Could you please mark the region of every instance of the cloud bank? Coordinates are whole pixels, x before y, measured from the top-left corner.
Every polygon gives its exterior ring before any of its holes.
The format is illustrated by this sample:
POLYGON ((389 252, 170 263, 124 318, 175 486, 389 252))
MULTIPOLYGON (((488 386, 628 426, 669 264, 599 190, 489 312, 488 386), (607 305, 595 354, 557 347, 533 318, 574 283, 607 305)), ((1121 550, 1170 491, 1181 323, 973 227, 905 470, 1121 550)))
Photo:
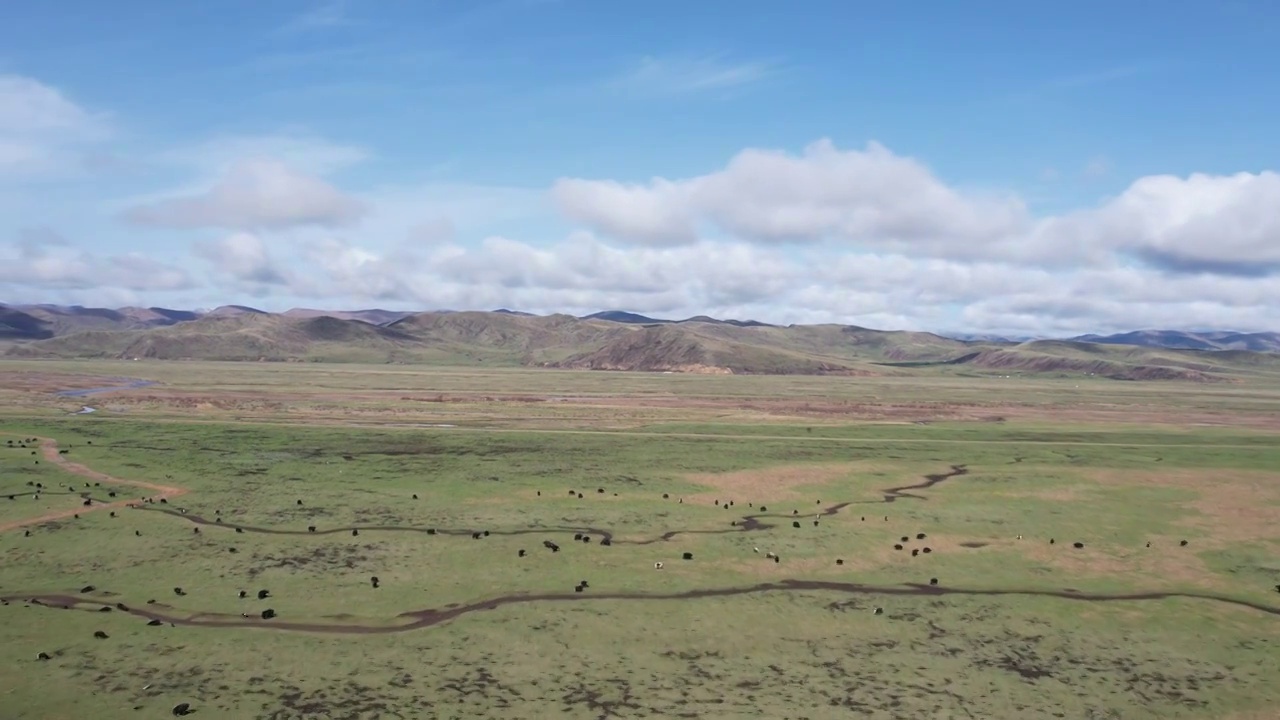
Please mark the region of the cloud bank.
MULTIPOLYGON (((99 203, 121 208, 91 237, 61 238, 58 214, 15 230, 0 248, 0 292, 7 301, 107 302, 133 298, 152 305, 254 303, 272 310, 302 303, 320 307, 497 308, 579 313, 615 308, 672 317, 706 314, 780 322, 841 322, 881 328, 1053 335, 1147 328, 1280 329, 1280 175, 1273 171, 1140 177, 1096 204, 1050 215, 1035 214, 1019 194, 979 192, 938 176, 925 161, 873 141, 851 148, 820 137, 799 149, 746 148, 698 176, 645 179, 550 177, 544 187, 426 184, 342 180, 389 149, 334 143, 301 130, 255 136, 204 138, 141 159, 187 175, 181 186, 167 180, 123 198, 104 186, 99 203), (161 252, 140 252, 129 243, 140 237, 164 238, 161 252)), ((26 78, 0 77, 0 186, 38 174, 53 178, 79 150, 112 148, 100 119, 57 90, 26 78)))

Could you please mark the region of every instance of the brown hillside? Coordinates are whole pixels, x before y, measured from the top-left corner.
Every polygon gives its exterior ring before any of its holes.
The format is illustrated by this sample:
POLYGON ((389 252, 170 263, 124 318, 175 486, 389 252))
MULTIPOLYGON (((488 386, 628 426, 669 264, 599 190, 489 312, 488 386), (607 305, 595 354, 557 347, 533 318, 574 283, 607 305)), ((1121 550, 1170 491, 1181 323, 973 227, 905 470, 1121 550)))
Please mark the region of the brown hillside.
MULTIPOLYGON (((665 325, 632 331, 597 349, 576 355, 556 364, 556 367, 603 370, 674 371, 708 367, 709 352, 691 334, 674 327, 665 325)), ((714 371, 729 372, 728 368, 710 368, 714 371)))
MULTIPOLYGON (((83 331, 47 339, 14 342, 5 352, 10 357, 201 359, 206 360, 268 360, 424 364, 441 366, 544 367, 652 372, 771 374, 912 375, 922 371, 954 375, 1011 374, 1100 377, 1113 379, 1215 382, 1280 372, 1280 355, 1261 353, 1165 349, 1074 341, 964 342, 928 333, 884 331, 841 325, 745 326, 727 323, 689 322, 650 325, 557 315, 535 316, 506 312, 438 312, 414 314, 383 326, 325 315, 301 317, 251 312, 233 312, 147 329, 83 331)), ((33 333, 44 325, 33 315, 12 312, 10 334, 33 333)))
POLYGON ((414 339, 399 332, 370 325, 364 322, 327 317, 296 319, 275 315, 244 313, 235 315, 213 316, 171 327, 143 333, 123 351, 122 356, 168 359, 191 357, 217 359, 304 359, 323 344, 336 344, 372 353, 387 353, 402 345, 415 344, 414 339))
POLYGON ((1175 380, 1201 382, 1220 382, 1225 378, 1195 369, 1149 364, 1126 364, 1102 358, 1097 359, 1055 356, 1008 349, 993 349, 979 352, 964 363, 971 366, 1015 372, 1037 374, 1086 374, 1118 380, 1175 380))
POLYGON ((425 342, 446 343, 493 348, 522 353, 559 349, 569 353, 628 334, 633 328, 622 324, 592 320, 581 320, 568 315, 535 316, 492 312, 460 312, 438 313, 432 312, 415 314, 389 324, 386 328, 410 335, 425 342))
POLYGON ((751 374, 823 374, 866 375, 876 373, 849 363, 812 357, 788 350, 730 339, 736 330, 742 338, 765 328, 740 328, 724 325, 660 325, 635 329, 597 349, 573 356, 553 366, 567 368, 605 370, 751 374))

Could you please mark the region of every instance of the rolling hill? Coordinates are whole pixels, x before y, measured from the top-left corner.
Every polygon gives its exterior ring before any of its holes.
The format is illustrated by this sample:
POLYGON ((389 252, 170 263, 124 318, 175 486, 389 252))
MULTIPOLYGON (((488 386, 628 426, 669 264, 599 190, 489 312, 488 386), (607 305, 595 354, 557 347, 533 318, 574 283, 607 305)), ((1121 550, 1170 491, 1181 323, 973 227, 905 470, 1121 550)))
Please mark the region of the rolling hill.
POLYGON ((32 314, 7 306, 0 306, 0 339, 9 340, 24 340, 52 338, 55 334, 50 323, 32 314))
POLYGON ((508 311, 444 311, 407 314, 379 325, 372 322, 380 311, 352 311, 334 316, 307 310, 276 314, 234 306, 177 323, 157 310, 154 317, 140 313, 124 322, 111 315, 107 328, 57 334, 46 321, 14 308, 0 308, 0 332, 31 339, 8 348, 6 356, 29 358, 131 358, 264 361, 361 362, 659 372, 757 374, 909 375, 924 372, 971 375, 1095 376, 1121 380, 1222 381, 1253 374, 1280 372, 1280 354, 1241 350, 1209 351, 1069 340, 997 341, 958 340, 924 332, 884 331, 845 325, 793 325, 785 327, 694 318, 677 322, 556 315, 540 316, 508 311))
POLYGON ((622 323, 650 325, 659 324, 705 323, 718 324, 725 324, 743 327, 774 327, 770 324, 752 320, 717 319, 704 315, 695 316, 682 320, 659 319, 625 311, 615 310, 603 311, 584 316, 580 319, 596 319, 622 323))
POLYGON ((15 340, 37 340, 91 330, 132 330, 166 326, 199 318, 196 312, 158 308, 145 308, 129 307, 114 309, 51 305, 0 305, 0 338, 15 340))
POLYGON ((219 315, 210 314, 193 321, 148 330, 88 331, 11 347, 6 355, 22 357, 125 358, 280 361, 299 360, 349 362, 385 362, 398 360, 416 345, 416 340, 395 331, 361 322, 328 317, 292 318, 265 313, 239 313, 219 315))
POLYGON ((379 309, 340 311, 330 311, 307 308, 294 308, 281 313, 287 317, 303 318, 330 317, 348 320, 355 320, 375 325, 384 325, 414 314, 407 311, 394 311, 379 309))

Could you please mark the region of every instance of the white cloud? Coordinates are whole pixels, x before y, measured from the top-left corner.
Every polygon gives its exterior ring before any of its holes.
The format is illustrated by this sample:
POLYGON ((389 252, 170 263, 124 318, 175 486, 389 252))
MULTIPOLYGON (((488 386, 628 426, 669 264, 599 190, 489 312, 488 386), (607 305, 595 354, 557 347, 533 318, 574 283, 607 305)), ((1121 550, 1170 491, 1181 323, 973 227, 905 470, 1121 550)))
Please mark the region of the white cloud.
POLYGON ((628 185, 609 180, 593 181, 574 179, 561 179, 556 182, 552 191, 554 199, 560 208, 569 218, 608 235, 648 245, 661 246, 692 244, 698 237, 696 218, 690 206, 691 189, 682 183, 656 179, 647 185, 628 185))
POLYGON ((1274 270, 1280 266, 1280 173, 1265 172, 1257 174, 1241 173, 1227 177, 1196 174, 1184 179, 1170 176, 1152 176, 1134 183, 1108 210, 1112 221, 1136 226, 1138 230, 1126 246, 1156 257, 1161 264, 1181 269, 1204 268, 1227 265, 1245 266, 1253 264, 1274 270))
POLYGON ((247 230, 277 230, 304 225, 339 226, 352 224, 365 213, 364 205, 321 179, 297 171, 281 161, 266 159, 252 159, 238 162, 211 188, 198 194, 174 197, 135 207, 126 212, 126 218, 135 224, 177 228, 221 228, 247 230))
POLYGON ((1154 267, 1171 272, 1237 275, 1266 275, 1280 270, 1280 173, 1264 172, 1217 176, 1195 174, 1185 178, 1164 175, 1144 177, 1131 184, 1122 194, 1096 208, 1045 220, 1037 235, 1044 241, 1063 246, 1073 244, 1135 256, 1154 267))
MULTIPOLYGON (((277 245, 292 271, 281 278, 278 294, 309 298, 314 305, 396 304, 411 308, 513 308, 536 312, 590 313, 602 309, 620 309, 676 317, 704 314, 779 322, 838 322, 890 329, 965 330, 1060 335, 1154 327, 1224 326, 1248 330, 1274 327, 1280 319, 1272 281, 1262 278, 1170 274, 1146 267, 1113 265, 1064 271, 1005 263, 913 256, 889 252, 867 253, 813 246, 794 251, 736 241, 703 240, 677 247, 615 246, 581 231, 554 245, 542 247, 495 235, 472 247, 447 242, 393 252, 334 239, 277 245)), ((249 279, 263 267, 259 253, 238 272, 249 279)), ((226 250, 219 256, 236 257, 242 254, 226 250)))
POLYGON ((809 145, 799 156, 776 151, 745 150, 720 171, 688 179, 656 179, 643 185, 625 185, 609 180, 562 179, 553 186, 553 196, 566 217, 620 241, 652 246, 693 244, 706 228, 752 244, 822 244, 833 251, 837 248, 919 257, 1012 263, 1059 267, 1065 264, 1112 265, 1131 255, 1166 271, 1261 275, 1280 268, 1280 185, 1280 176, 1272 172, 1226 176, 1152 176, 1136 180, 1124 193, 1098 207, 1047 218, 1033 218, 1020 198, 983 196, 948 186, 920 163, 872 142, 864 151, 842 151, 826 140, 809 145))
POLYGON ((732 61, 722 55, 673 55, 665 57, 643 57, 632 69, 609 83, 614 89, 646 95, 668 95, 687 94, 740 87, 766 79, 779 71, 778 63, 770 61, 732 61))
POLYGON ((79 153, 89 144, 103 140, 107 135, 107 127, 103 117, 91 113, 79 106, 58 89, 31 78, 15 75, 0 75, 0 179, 9 178, 26 181, 71 175, 83 170, 79 153))
POLYGON ((36 290, 82 290, 106 288, 114 290, 166 292, 194 287, 196 283, 185 270, 139 253, 100 256, 77 247, 51 230, 35 229, 23 232, 18 242, 0 250, 0 283, 36 290))
POLYGON ((81 132, 95 122, 89 114, 62 94, 59 90, 27 77, 12 75, 0 75, 0 133, 33 134, 68 132, 81 132))
POLYGON ((287 282, 285 273, 276 263, 269 252, 266 243, 257 235, 239 232, 213 242, 198 242, 193 245, 194 253, 211 263, 218 272, 237 282, 248 284, 283 285, 287 282))
POLYGON ((454 221, 448 217, 433 217, 422 221, 412 224, 404 237, 407 242, 417 245, 428 246, 451 241, 456 238, 456 227, 454 221))
MULTIPOLYGON (((197 269, 209 269, 211 304, 242 302, 328 307, 497 308, 580 314, 618 308, 671 318, 703 314, 778 322, 838 322, 885 328, 1066 335, 1150 327, 1280 329, 1280 303, 1274 290, 1280 262, 1280 176, 1274 172, 1144 177, 1094 206, 1049 216, 1035 216, 1020 196, 976 192, 945 181, 921 162, 874 143, 846 151, 824 139, 797 153, 748 148, 704 175, 639 182, 564 178, 547 189, 457 184, 342 186, 342 173, 373 152, 297 130, 257 136, 223 137, 150 156, 196 176, 191 187, 132 201, 131 220, 169 230, 169 237, 191 245, 197 269), (217 227, 213 240, 193 231, 217 227)), ((138 254, 94 254, 48 235, 29 234, 0 254, 0 289, 19 301, 71 294, 85 302, 94 291, 104 304, 133 293, 176 291, 192 285, 190 273, 138 254)))
POLYGON ((560 209, 570 218, 613 237, 642 244, 669 245, 690 243, 697 237, 699 225, 707 224, 744 240, 766 243, 816 242, 829 239, 884 248, 930 252, 943 256, 975 257, 994 247, 1013 253, 1026 249, 1011 243, 1029 229, 1030 218, 1023 203, 1015 197, 986 197, 953 189, 934 176, 924 165, 873 142, 863 151, 842 151, 826 139, 807 146, 799 157, 778 151, 748 149, 735 156, 724 170, 685 180, 656 179, 645 185, 624 186, 612 181, 561 179, 552 189, 560 209))

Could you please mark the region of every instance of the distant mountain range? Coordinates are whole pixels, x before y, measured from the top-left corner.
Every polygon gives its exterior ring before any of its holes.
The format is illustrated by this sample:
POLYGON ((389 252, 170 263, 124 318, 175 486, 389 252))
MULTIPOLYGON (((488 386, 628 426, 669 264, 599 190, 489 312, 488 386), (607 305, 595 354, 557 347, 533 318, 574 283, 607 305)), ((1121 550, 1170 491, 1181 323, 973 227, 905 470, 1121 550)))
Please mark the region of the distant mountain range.
POLYGON ((0 305, 0 340, 6 341, 8 357, 191 359, 402 363, 452 365, 525 366, 590 369, 717 373, 883 375, 911 374, 925 368, 954 373, 1091 375, 1123 379, 1220 380, 1235 374, 1280 370, 1280 333, 1147 331, 1056 340, 979 336, 947 337, 931 333, 888 331, 832 324, 779 326, 751 320, 728 320, 699 316, 676 321, 620 311, 604 311, 581 317, 558 315, 539 316, 513 310, 408 312, 377 309, 335 311, 298 308, 277 314, 234 304, 202 312, 141 307, 112 309, 48 305, 0 305))

